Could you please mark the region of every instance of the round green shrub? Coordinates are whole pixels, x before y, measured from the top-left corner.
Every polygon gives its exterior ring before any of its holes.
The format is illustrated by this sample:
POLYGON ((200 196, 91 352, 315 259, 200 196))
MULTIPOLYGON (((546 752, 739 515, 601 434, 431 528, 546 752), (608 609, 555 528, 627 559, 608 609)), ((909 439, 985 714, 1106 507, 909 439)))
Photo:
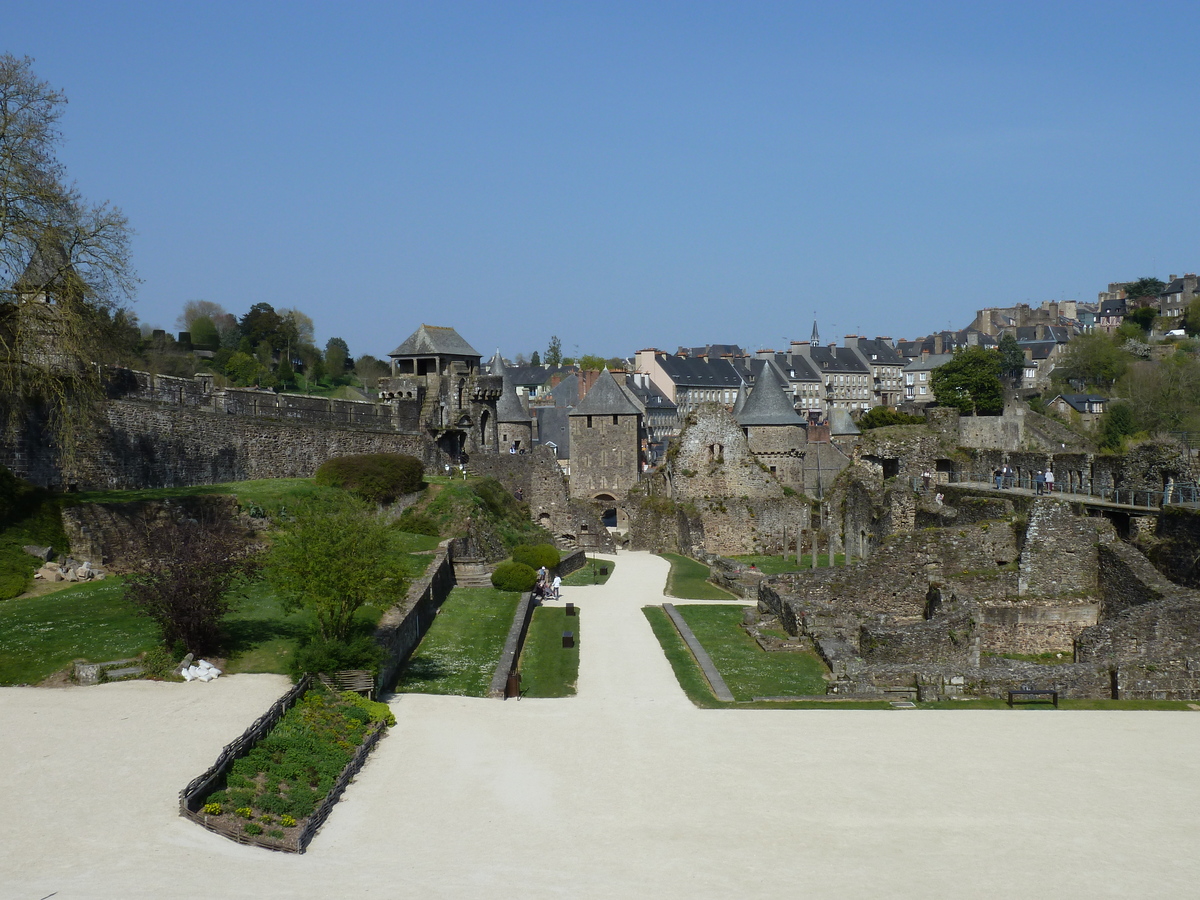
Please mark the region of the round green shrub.
POLYGON ((537 579, 537 574, 535 570, 524 563, 509 561, 500 564, 492 574, 491 579, 493 585, 497 590, 513 592, 523 592, 531 590, 537 579))
POLYGON ((330 640, 326 641, 314 636, 296 650, 290 663, 291 673, 296 679, 307 673, 330 673, 354 669, 364 669, 377 672, 382 661, 384 651, 370 635, 364 635, 348 641, 330 640))
POLYGON ((515 547, 512 552, 512 560, 526 565, 535 570, 543 566, 550 570, 559 564, 561 557, 559 550, 552 544, 543 543, 535 545, 520 544, 515 547))
POLYGON ((435 537, 440 537, 440 532, 436 523, 431 517, 410 508, 405 510, 397 521, 397 527, 404 532, 414 534, 420 534, 435 537))
POLYGON ((422 490, 424 467, 419 459, 403 454, 380 453, 338 457, 328 460, 318 468, 315 477, 316 484, 345 489, 371 502, 390 503, 400 496, 422 490))

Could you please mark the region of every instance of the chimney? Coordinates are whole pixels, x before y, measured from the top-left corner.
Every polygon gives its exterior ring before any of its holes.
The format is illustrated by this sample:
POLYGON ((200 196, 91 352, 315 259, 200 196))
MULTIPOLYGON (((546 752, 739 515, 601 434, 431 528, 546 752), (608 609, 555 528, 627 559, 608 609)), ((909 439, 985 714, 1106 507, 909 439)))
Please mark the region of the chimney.
POLYGON ((761 349, 755 352, 755 359, 769 359, 774 357, 775 351, 771 349, 761 349))
POLYGON ((944 343, 942 333, 934 334, 933 342, 934 346, 933 353, 939 355, 943 353, 944 343))
POLYGON ((844 347, 849 348, 853 347, 856 344, 858 336, 854 334, 844 335, 844 347))

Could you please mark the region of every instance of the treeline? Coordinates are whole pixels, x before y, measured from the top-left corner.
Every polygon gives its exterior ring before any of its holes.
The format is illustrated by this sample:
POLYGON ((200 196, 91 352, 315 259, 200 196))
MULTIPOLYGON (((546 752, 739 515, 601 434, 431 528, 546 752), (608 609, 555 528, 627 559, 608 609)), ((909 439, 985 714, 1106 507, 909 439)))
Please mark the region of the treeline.
POLYGON ((181 328, 178 340, 174 335, 138 324, 136 316, 122 309, 105 322, 107 363, 187 378, 202 370, 216 374, 224 384, 278 390, 334 390, 341 386, 373 386, 376 380, 391 372, 388 363, 368 354, 353 358, 345 339, 330 337, 321 348, 316 344, 312 319, 297 308, 275 308, 267 303, 256 303, 240 318, 212 301, 188 300, 176 324, 181 328))

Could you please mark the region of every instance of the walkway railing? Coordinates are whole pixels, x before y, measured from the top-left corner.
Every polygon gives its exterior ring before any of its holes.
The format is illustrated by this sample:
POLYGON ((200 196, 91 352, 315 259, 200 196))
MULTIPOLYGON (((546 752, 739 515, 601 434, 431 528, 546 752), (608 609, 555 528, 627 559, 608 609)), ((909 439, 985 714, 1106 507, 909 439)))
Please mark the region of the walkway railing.
MULTIPOLYGON (((1052 494, 1072 496, 1143 509, 1158 509, 1168 505, 1200 505, 1200 489, 1195 482, 1185 482, 1172 484, 1162 489, 1136 489, 1096 488, 1089 484, 1080 483, 1077 478, 1061 482, 1054 481, 1052 494)), ((1037 476, 1027 473, 1015 473, 999 482, 995 474, 974 472, 940 472, 931 480, 928 491, 936 491, 941 484, 968 484, 996 490, 1020 489, 1038 493, 1037 476)), ((912 480, 914 492, 925 490, 924 479, 915 476, 912 480)), ((1043 484, 1042 492, 1051 493, 1043 484)))

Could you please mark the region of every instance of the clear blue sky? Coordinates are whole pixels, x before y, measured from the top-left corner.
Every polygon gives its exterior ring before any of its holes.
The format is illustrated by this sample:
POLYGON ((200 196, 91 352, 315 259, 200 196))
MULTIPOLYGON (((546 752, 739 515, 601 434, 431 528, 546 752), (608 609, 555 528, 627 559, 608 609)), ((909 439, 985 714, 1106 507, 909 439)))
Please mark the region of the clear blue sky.
POLYGON ((256 301, 301 308, 315 320, 319 342, 341 335, 354 353, 387 354, 421 323, 452 325, 481 352, 529 353, 559 334, 565 350, 624 356, 642 347, 734 341, 754 349, 809 337, 815 311, 825 341, 849 333, 905 337, 968 324, 977 307, 1057 299, 1091 300, 1110 282, 1198 269, 1197 55, 1200 3, 1009 2, 632 3, 115 3, 8 3, 0 17, 0 50, 36 58, 35 72, 70 96, 62 157, 85 196, 122 206, 136 228, 135 263, 143 281, 134 307, 142 321, 171 329, 186 299, 208 299, 240 314, 256 301))

